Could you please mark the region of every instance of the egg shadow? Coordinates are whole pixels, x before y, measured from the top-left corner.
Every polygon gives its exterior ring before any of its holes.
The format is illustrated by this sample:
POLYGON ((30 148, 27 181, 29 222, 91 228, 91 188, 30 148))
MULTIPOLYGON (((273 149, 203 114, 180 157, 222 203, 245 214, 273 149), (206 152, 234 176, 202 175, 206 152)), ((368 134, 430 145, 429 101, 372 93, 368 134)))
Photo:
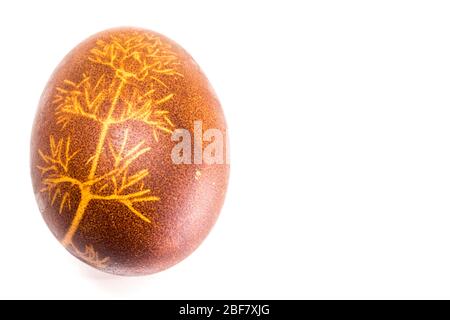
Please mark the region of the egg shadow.
POLYGON ((88 279, 96 284, 100 288, 109 292, 119 293, 130 292, 135 292, 138 287, 146 286, 148 281, 143 281, 151 278, 151 275, 147 276, 134 277, 115 275, 108 273, 100 271, 78 260, 78 262, 80 273, 83 277, 88 279))

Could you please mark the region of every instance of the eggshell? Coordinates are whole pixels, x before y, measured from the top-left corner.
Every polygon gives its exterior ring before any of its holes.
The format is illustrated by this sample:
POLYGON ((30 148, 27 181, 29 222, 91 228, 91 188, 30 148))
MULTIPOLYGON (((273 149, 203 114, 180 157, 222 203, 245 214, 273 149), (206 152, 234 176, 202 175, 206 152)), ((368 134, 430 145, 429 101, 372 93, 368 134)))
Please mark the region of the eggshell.
POLYGON ((175 42, 158 33, 136 28, 117 28, 101 32, 80 43, 66 56, 53 73, 42 95, 36 115, 31 138, 31 173, 34 191, 42 215, 50 230, 66 249, 79 259, 94 267, 106 272, 123 275, 142 275, 157 272, 176 264, 198 247, 214 225, 223 203, 228 181, 229 167, 227 159, 226 124, 220 104, 207 79, 191 56, 175 42), (217 134, 207 142, 206 132, 210 129, 224 138, 213 155, 223 157, 223 161, 205 161, 204 153, 213 140, 221 140, 217 134), (177 164, 173 158, 174 150, 178 150, 185 161, 177 164), (190 133, 190 141, 180 138, 175 132, 190 133), (183 139, 191 148, 180 149, 179 144, 183 139))

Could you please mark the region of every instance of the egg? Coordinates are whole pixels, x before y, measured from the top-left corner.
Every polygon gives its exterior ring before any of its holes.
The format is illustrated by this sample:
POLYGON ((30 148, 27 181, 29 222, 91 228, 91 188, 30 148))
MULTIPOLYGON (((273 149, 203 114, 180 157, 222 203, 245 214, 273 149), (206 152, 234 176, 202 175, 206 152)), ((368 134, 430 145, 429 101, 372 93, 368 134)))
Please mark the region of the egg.
POLYGON ((225 118, 219 102, 208 80, 192 57, 175 42, 156 32, 135 28, 116 28, 97 33, 75 47, 56 68, 43 91, 33 125, 31 140, 31 178, 39 209, 51 232, 71 254, 93 267, 109 273, 121 275, 145 275, 161 271, 179 262, 195 250, 205 238, 215 223, 223 204, 229 176, 228 143, 225 118))

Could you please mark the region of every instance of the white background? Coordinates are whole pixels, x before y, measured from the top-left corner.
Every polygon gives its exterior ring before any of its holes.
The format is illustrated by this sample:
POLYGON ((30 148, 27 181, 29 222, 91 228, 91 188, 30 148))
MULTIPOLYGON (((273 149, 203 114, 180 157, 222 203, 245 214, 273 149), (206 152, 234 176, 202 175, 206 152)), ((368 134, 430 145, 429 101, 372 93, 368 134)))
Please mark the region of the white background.
POLYGON ((450 298, 450 3, 446 1, 160 1, 41 1, 0 1, 0 167, 2 171, 0 229, 0 298, 208 298, 450 298), (52 71, 67 52, 88 36, 104 29, 124 25, 143 27, 163 33, 176 41, 189 51, 201 66, 217 91, 227 117, 231 139, 231 177, 227 199, 218 223, 202 246, 186 260, 166 271, 148 277, 126 278, 104 274, 76 261, 51 235, 41 217, 34 199, 29 174, 29 141, 32 122, 40 95, 52 71))

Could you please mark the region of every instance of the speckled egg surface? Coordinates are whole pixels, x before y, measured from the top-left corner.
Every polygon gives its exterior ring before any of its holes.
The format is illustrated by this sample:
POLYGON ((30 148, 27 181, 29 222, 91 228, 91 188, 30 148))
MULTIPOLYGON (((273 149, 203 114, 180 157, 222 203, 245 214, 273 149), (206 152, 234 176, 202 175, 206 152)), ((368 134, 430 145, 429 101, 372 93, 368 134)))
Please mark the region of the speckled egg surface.
POLYGON ((226 124, 220 104, 207 79, 190 55, 177 44, 160 34, 147 30, 132 28, 117 28, 96 34, 75 47, 57 67, 43 92, 35 119, 31 140, 31 172, 34 191, 42 215, 50 230, 66 249, 79 259, 100 270, 121 275, 142 275, 157 272, 176 264, 197 248, 215 223, 223 203, 228 180, 229 165, 227 161, 219 161, 226 151, 216 149, 210 154, 216 161, 202 159, 202 152, 209 147, 204 140, 217 141, 220 134, 226 135, 226 124), (205 134, 210 129, 214 136, 205 134))

